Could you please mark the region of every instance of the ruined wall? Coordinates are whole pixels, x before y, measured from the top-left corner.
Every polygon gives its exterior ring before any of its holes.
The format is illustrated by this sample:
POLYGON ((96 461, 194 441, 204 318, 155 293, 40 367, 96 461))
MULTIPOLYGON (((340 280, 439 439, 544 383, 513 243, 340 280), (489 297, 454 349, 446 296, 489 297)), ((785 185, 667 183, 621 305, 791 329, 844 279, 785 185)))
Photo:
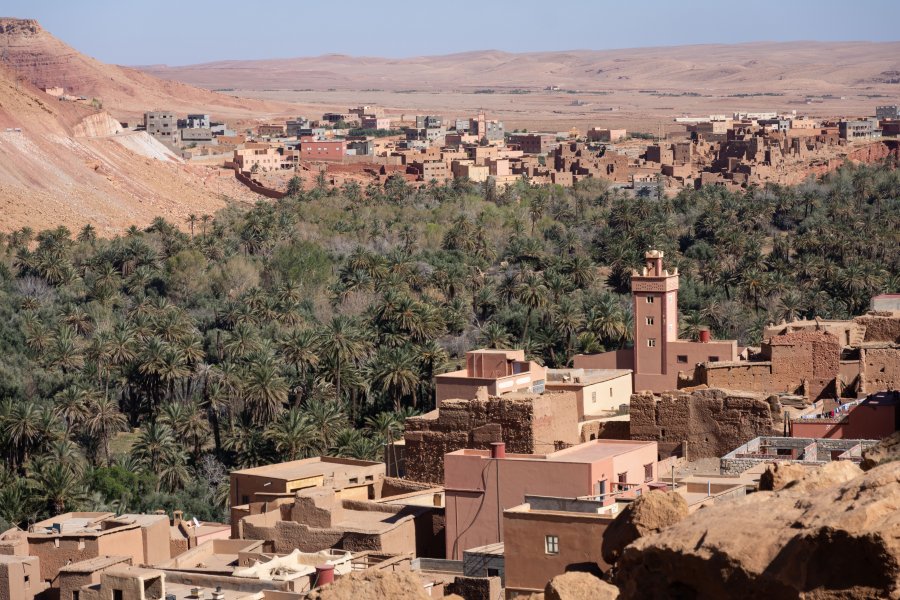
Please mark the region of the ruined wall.
POLYGON ((631 399, 630 426, 631 439, 638 440, 657 441, 661 457, 678 454, 691 460, 722 456, 755 437, 779 434, 782 430, 782 412, 776 399, 768 399, 764 394, 717 389, 706 389, 690 392, 666 392, 659 397, 647 392, 633 394, 631 399))
POLYGON ((577 397, 573 392, 533 394, 516 393, 484 400, 444 400, 437 414, 411 418, 406 421, 405 443, 406 447, 406 476, 415 481, 443 484, 443 459, 445 454, 462 449, 489 449, 491 442, 504 441, 508 452, 527 454, 553 451, 558 446, 580 442, 577 414, 577 397))
POLYGON ((770 361, 718 363, 701 364, 696 370, 696 382, 712 388, 748 390, 766 394, 797 393, 805 395, 812 400, 836 395, 835 381, 841 372, 840 357, 841 346, 836 335, 822 331, 798 331, 772 337, 763 348, 763 353, 770 357, 770 361))
POLYGON ((877 342, 900 343, 900 315, 896 316, 894 314, 885 312, 871 313, 864 316, 857 317, 852 320, 864 329, 864 333, 863 342, 877 342))
POLYGON ((900 390, 900 348, 894 347, 885 347, 881 348, 869 348, 861 349, 860 361, 861 365, 861 372, 860 377, 861 387, 860 392, 868 394, 884 391, 900 390))
POLYGON ((613 439, 626 440, 630 439, 630 425, 629 421, 604 421, 594 420, 581 423, 581 427, 580 442, 585 442, 596 439, 613 439))

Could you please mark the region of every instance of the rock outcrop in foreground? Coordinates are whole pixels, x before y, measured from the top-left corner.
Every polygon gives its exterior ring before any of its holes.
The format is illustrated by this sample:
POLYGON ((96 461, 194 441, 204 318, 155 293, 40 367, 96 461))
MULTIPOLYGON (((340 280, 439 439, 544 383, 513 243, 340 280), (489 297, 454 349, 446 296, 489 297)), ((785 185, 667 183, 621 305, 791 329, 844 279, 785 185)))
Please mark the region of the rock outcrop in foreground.
POLYGON ((832 467, 815 486, 810 479, 802 485, 787 485, 780 491, 755 493, 744 498, 707 507, 665 530, 639 539, 624 550, 615 570, 622 599, 643 598, 765 598, 770 599, 805 598, 827 599, 900 598, 900 462, 888 462, 846 482, 829 482, 831 475, 840 480, 842 467, 832 467))
POLYGON ((585 599, 598 600, 616 600, 619 596, 618 588, 588 573, 580 572, 569 572, 553 578, 546 586, 544 594, 544 600, 581 600, 585 599))
POLYGON ((639 538, 658 532, 686 518, 689 513, 686 500, 679 493, 654 491, 640 497, 626 507, 604 532, 601 550, 604 560, 613 565, 620 557, 624 548, 639 538))
POLYGON ((337 579, 335 583, 327 585, 310 592, 307 600, 426 600, 430 597, 425 593, 421 580, 412 572, 367 571, 360 573, 353 573, 337 579))

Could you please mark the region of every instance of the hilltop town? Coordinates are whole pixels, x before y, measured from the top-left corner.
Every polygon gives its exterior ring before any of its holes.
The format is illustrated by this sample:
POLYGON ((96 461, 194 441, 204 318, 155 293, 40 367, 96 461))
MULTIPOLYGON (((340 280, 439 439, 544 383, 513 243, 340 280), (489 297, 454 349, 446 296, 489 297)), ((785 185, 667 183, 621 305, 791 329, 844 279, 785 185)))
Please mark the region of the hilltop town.
MULTIPOLYGON (((806 104, 794 110, 769 94, 723 113, 668 111, 666 127, 648 121, 629 131, 603 111, 584 126, 555 131, 510 130, 492 110, 434 112, 366 104, 316 113, 288 103, 239 98, 149 76, 172 71, 203 80, 221 69, 117 68, 79 54, 27 19, 0 19, 0 279, 0 600, 543 600, 677 598, 897 598, 900 592, 900 113, 890 69, 865 74, 866 108, 843 111, 806 104)), ((566 103, 567 91, 551 81, 543 91, 566 103)))

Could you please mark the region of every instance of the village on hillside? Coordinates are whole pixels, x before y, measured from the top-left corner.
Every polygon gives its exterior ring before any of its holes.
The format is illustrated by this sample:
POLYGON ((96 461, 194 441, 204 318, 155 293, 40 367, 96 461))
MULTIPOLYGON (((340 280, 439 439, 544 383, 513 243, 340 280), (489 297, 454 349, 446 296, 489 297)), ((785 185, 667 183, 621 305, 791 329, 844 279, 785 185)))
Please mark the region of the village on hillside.
POLYGON ((587 179, 596 179, 634 194, 655 197, 710 185, 736 189, 773 184, 792 184, 836 170, 846 160, 874 163, 898 152, 900 109, 897 105, 874 106, 874 116, 821 120, 773 111, 674 118, 685 130, 658 138, 649 134, 629 134, 625 129, 593 128, 585 132, 507 132, 503 123, 486 117, 484 111, 470 118, 451 119, 434 115, 417 115, 414 121, 401 121, 372 106, 353 107, 345 113, 326 113, 314 120, 299 117, 279 123, 263 123, 241 133, 211 121, 209 114, 189 114, 182 117, 171 111, 146 111, 141 128, 189 160, 216 162, 234 170, 236 177, 260 194, 276 198, 287 194, 288 182, 295 176, 300 185, 312 186, 320 178, 340 187, 347 180, 384 185, 394 176, 411 186, 436 185, 459 178, 500 192, 521 180, 533 185, 553 184, 568 187, 587 179))

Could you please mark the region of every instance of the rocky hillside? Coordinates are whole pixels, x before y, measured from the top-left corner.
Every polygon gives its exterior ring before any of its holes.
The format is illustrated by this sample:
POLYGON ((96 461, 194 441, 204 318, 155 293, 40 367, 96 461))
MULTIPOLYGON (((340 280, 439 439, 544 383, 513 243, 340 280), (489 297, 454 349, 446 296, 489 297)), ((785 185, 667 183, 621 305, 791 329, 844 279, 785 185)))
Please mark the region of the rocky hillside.
POLYGON ((183 226, 186 215, 210 213, 226 205, 229 198, 239 201, 256 199, 228 173, 221 170, 185 164, 163 145, 145 133, 122 132, 119 123, 108 114, 76 103, 58 101, 0 65, 0 232, 28 226, 38 230, 60 225, 76 229, 91 222, 101 235, 111 235, 133 225, 146 226, 158 215, 183 226))
POLYGON ((67 94, 99 99, 115 118, 133 118, 147 110, 161 108, 185 112, 209 112, 217 118, 236 119, 253 115, 263 119, 268 114, 288 111, 290 107, 282 104, 239 99, 168 80, 162 80, 137 70, 103 63, 81 53, 62 42, 43 29, 37 21, 29 19, 0 18, 0 61, 18 80, 29 82, 38 88, 62 86, 67 94))

